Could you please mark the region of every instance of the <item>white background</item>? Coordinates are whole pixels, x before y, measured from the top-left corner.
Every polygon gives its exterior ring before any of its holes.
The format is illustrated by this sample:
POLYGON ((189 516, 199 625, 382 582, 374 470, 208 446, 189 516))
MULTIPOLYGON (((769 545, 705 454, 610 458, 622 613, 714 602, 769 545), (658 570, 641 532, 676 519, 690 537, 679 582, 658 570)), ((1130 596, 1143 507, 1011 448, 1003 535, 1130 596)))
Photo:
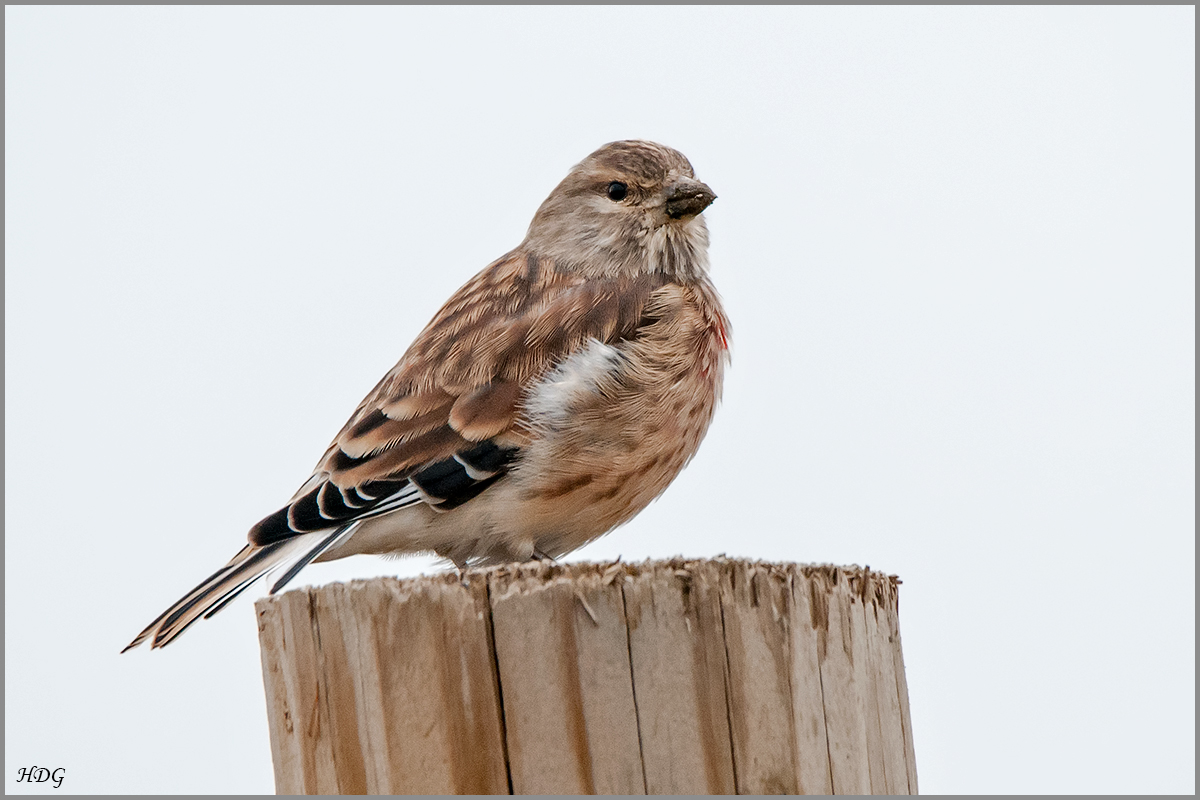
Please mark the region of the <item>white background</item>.
MULTIPOLYGON (((146 622, 241 548, 247 528, 292 495, 350 412, 454 289, 521 239, 533 211, 571 166, 608 140, 646 137, 681 149, 720 197, 708 213, 714 278, 733 321, 734 359, 722 408, 698 457, 660 501, 627 526, 572 556, 583 559, 729 555, 805 562, 866 563, 902 576, 901 619, 921 787, 925 792, 1194 792, 1194 8, 621 8, 5 8, 6 437, 5 790, 24 764, 66 767, 65 792, 272 792, 273 781, 251 597, 160 651, 117 652, 146 622)), ((304 572, 311 583, 433 569, 432 560, 356 558, 304 572)))

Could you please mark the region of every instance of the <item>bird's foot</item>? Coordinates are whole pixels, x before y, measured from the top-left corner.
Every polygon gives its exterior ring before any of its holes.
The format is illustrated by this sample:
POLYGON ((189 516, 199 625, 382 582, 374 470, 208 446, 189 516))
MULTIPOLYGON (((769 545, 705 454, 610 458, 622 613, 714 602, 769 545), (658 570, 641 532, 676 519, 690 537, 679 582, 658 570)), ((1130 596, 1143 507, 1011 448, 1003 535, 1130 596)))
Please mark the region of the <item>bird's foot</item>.
POLYGON ((466 575, 466 571, 468 566, 466 562, 453 559, 450 559, 461 587, 468 589, 470 588, 470 582, 466 575))

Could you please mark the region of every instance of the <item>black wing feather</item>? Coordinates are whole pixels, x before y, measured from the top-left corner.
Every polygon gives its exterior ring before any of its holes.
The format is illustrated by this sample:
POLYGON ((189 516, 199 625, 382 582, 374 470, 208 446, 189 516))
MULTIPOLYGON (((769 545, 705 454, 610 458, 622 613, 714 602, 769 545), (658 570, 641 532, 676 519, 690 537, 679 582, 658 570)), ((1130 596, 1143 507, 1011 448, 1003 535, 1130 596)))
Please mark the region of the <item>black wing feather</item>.
POLYGON ((253 545, 262 546, 287 540, 299 534, 336 528, 383 513, 388 513, 416 502, 427 501, 435 510, 444 511, 457 508, 480 494, 506 473, 518 454, 518 449, 501 447, 490 441, 483 441, 459 452, 453 457, 428 464, 408 476, 368 482, 359 487, 349 487, 344 490, 327 480, 256 524, 250 531, 249 538, 253 545), (404 491, 411 491, 414 486, 423 494, 413 496, 412 503, 389 503, 404 491))

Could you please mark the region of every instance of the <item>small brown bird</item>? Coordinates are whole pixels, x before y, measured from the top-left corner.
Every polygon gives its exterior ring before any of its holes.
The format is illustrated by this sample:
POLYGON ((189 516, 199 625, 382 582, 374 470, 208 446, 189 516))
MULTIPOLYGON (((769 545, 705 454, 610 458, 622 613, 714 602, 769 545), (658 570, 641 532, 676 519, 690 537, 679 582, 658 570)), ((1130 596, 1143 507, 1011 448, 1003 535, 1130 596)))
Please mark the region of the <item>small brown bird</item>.
POLYGON ((660 495, 696 453, 720 398, 730 328, 707 272, 708 234, 702 213, 716 197, 680 152, 652 142, 631 140, 607 144, 576 165, 539 208, 521 245, 484 269, 454 294, 353 414, 290 503, 250 528, 249 543, 232 560, 154 620, 125 650, 152 638, 153 648, 168 644, 200 617, 211 617, 261 576, 282 572, 270 591, 277 592, 309 563, 354 555, 435 552, 459 567, 562 556, 629 520, 660 495))

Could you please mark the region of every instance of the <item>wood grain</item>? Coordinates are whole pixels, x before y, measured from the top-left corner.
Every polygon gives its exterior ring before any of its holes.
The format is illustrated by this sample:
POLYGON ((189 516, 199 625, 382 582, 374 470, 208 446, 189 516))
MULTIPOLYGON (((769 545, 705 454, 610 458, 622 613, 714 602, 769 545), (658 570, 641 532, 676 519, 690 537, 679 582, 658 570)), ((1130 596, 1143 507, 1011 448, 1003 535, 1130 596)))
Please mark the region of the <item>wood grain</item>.
POLYGON ((651 566, 634 575, 614 570, 622 582, 629 631, 630 649, 647 791, 652 794, 731 794, 736 792, 726 690, 727 667, 717 571, 714 565, 664 562, 651 566))
POLYGON ((272 754, 278 793, 601 794, 907 794, 918 788, 898 619, 897 579, 864 569, 717 559, 570 565, 534 562, 405 580, 379 579, 300 590, 260 600, 257 607, 272 754))
POLYGON ((628 635, 620 586, 606 581, 594 570, 571 572, 540 563, 496 570, 490 576, 496 657, 502 679, 513 792, 523 794, 645 794, 628 646, 628 635))

